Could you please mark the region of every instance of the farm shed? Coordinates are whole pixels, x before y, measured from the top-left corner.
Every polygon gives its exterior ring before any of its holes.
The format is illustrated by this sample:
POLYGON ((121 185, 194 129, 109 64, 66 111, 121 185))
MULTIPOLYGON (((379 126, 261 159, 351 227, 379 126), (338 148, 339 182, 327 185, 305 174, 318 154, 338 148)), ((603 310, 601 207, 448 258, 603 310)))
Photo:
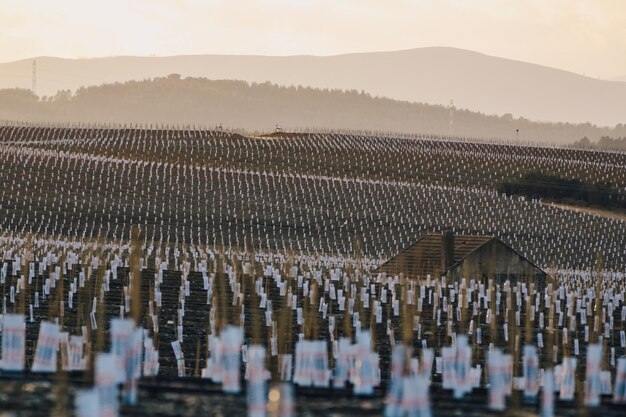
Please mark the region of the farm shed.
POLYGON ((544 288, 548 274, 496 237, 471 235, 455 235, 449 231, 442 234, 430 234, 423 237, 380 266, 375 272, 397 275, 402 274, 407 277, 446 276, 451 281, 463 278, 497 278, 496 282, 503 283, 507 278, 513 283, 519 280, 525 281, 536 282, 539 288, 544 288))

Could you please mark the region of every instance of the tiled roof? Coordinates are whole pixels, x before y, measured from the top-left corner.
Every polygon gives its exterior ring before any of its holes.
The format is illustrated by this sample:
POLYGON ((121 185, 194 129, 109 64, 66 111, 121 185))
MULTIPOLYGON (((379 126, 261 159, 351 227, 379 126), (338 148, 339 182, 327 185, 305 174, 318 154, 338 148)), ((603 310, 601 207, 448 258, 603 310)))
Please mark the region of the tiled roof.
MULTIPOLYGON (((397 274, 402 272, 412 277, 418 276, 425 277, 428 273, 433 277, 437 277, 442 271, 442 235, 438 234, 430 234, 425 236, 380 266, 377 272, 385 272, 391 274, 397 274)), ((464 235, 454 235, 454 262, 458 262, 464 257, 489 241, 494 238, 487 236, 464 235)))

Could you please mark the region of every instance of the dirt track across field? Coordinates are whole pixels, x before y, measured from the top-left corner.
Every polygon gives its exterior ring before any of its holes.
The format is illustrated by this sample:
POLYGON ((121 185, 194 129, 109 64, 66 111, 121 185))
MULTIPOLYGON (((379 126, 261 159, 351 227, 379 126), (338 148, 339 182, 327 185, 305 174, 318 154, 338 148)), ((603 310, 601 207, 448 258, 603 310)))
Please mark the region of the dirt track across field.
POLYGON ((622 213, 613 211, 605 210, 594 208, 574 206, 574 205, 561 204, 557 203, 546 202, 545 204, 551 206, 566 210, 584 213, 588 213, 597 216, 606 218, 610 218, 619 220, 626 221, 626 213, 622 213))

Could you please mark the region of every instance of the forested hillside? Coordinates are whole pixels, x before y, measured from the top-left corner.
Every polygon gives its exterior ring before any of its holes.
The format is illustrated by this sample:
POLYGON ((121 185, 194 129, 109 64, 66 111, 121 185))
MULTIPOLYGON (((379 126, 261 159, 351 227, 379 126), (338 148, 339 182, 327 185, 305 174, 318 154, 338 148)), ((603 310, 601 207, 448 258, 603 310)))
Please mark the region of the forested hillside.
POLYGON ((38 97, 23 89, 0 89, 0 120, 83 122, 154 123, 159 125, 184 124, 210 126, 221 124, 226 128, 241 129, 250 132, 265 132, 273 130, 276 124, 293 129, 339 129, 421 133, 482 138, 494 138, 516 141, 519 128, 519 141, 568 144, 586 137, 595 142, 604 136, 616 138, 626 136, 626 126, 620 124, 613 128, 602 128, 589 124, 538 123, 509 115, 495 116, 454 108, 450 127, 450 107, 407 102, 375 97, 363 92, 307 88, 298 86, 284 87, 269 83, 260 84, 225 80, 210 80, 203 78, 185 78, 173 75, 142 81, 132 81, 78 89, 75 93, 63 90, 51 97, 38 97))

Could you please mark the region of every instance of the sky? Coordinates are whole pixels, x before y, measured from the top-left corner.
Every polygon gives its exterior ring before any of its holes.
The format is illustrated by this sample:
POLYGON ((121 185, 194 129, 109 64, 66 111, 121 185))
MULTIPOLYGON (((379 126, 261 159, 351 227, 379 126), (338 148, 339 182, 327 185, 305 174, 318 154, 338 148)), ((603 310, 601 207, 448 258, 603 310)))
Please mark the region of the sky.
POLYGON ((607 78, 626 76, 626 0, 98 0, 0 0, 0 63, 43 55, 78 58, 125 55, 160 56, 190 54, 319 55, 395 50, 435 46, 456 47, 567 70, 593 77, 607 78))

